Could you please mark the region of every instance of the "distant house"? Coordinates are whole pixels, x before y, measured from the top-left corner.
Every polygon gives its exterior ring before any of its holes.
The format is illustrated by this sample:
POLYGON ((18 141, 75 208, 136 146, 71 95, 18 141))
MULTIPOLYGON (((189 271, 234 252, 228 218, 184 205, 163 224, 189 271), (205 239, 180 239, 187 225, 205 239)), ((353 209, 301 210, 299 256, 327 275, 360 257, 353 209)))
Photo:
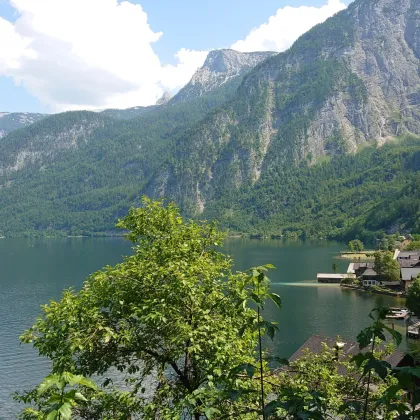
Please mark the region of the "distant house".
POLYGON ((347 273, 355 274, 357 278, 358 277, 361 277, 366 270, 369 269, 373 269, 375 263, 371 262, 363 262, 361 263, 350 263, 348 268, 347 273))
POLYGON ((348 268, 347 273, 354 275, 362 280, 363 286, 367 287, 372 286, 400 286, 402 282, 398 281, 391 282, 383 280, 379 274, 374 270, 374 262, 366 262, 364 263, 351 263, 348 268))
POLYGON ((401 268, 401 280, 404 286, 404 290, 408 290, 414 280, 420 273, 420 251, 400 251, 397 257, 397 260, 401 268))
POLYGON ((379 285, 380 281, 379 280, 379 276, 374 270, 374 262, 366 262, 364 263, 351 263, 348 268, 347 272, 354 274, 357 278, 361 278, 364 286, 379 285))
POLYGON ((364 287, 365 286, 380 285, 380 275, 376 273, 376 271, 372 268, 367 268, 363 273, 361 277, 362 277, 364 287))
POLYGON ((397 260, 399 263, 404 262, 402 263, 412 264, 411 267, 420 263, 420 250, 418 251, 403 251, 399 252, 397 256, 397 260))
POLYGON ((402 267, 401 270, 401 279, 404 285, 404 289, 407 291, 410 286, 411 286, 412 282, 416 279, 419 274, 420 276, 420 266, 416 267, 402 267))

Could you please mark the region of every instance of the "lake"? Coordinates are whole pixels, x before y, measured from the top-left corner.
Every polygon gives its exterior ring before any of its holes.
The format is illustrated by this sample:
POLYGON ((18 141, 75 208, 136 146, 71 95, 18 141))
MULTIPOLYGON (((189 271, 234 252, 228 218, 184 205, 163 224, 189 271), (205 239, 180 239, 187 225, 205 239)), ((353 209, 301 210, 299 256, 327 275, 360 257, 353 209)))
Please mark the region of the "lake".
MULTIPOLYGON (((121 256, 130 254, 130 243, 118 238, 68 238, 35 240, 17 239, 0 239, 0 419, 14 419, 20 407, 12 400, 12 393, 17 390, 27 389, 37 384, 48 372, 49 362, 39 357, 30 345, 20 345, 18 337, 26 329, 32 325, 34 320, 40 313, 40 305, 59 297, 63 289, 71 287, 80 288, 86 276, 107 264, 113 265, 121 260, 121 256)), ((332 263, 338 264, 338 272, 345 272, 349 262, 335 258, 344 245, 339 243, 323 241, 305 243, 297 241, 229 239, 223 248, 234 258, 235 268, 243 270, 252 266, 270 263, 277 267, 269 273, 273 291, 281 295, 283 303, 282 311, 277 311, 273 305, 268 305, 265 317, 278 322, 280 330, 272 343, 267 343, 276 355, 288 358, 311 334, 318 334, 334 336, 340 335, 343 339, 354 339, 360 330, 369 323, 368 314, 372 308, 380 305, 401 306, 404 302, 387 296, 366 294, 342 289, 337 285, 328 285, 313 283, 317 272, 332 272, 332 263)), ((417 343, 403 341, 402 348, 417 346, 417 343)), ((403 332, 403 325, 399 324, 398 328, 403 332)))

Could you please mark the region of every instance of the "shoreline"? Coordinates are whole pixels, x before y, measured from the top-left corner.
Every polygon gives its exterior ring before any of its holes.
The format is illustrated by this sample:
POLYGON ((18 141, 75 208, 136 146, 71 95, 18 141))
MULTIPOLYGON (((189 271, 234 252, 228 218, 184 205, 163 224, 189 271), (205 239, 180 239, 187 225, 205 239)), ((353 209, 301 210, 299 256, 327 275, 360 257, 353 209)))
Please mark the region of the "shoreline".
POLYGON ((367 293, 371 293, 375 294, 391 296, 396 298, 400 298, 405 299, 405 293, 403 292, 396 292, 388 291, 384 290, 384 291, 377 290, 367 289, 363 287, 357 286, 352 285, 340 284, 340 287, 349 289, 356 290, 367 293))

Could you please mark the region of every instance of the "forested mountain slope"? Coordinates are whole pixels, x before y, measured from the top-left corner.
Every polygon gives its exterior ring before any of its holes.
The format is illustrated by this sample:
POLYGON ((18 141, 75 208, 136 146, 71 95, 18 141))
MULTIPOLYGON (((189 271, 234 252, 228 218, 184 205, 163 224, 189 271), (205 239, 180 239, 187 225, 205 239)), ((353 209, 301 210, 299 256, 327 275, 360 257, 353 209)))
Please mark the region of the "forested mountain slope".
POLYGON ((4 136, 13 131, 27 126, 46 117, 47 114, 36 113, 18 112, 13 113, 5 112, 0 112, 0 138, 4 137, 4 136))
POLYGON ((256 185, 268 176, 285 176, 285 171, 306 161, 308 165, 313 165, 320 159, 354 152, 368 144, 382 144, 390 138, 406 132, 420 134, 420 78, 419 74, 420 54, 420 2, 413 0, 356 0, 348 8, 314 28, 297 40, 289 50, 264 61, 246 76, 233 99, 177 140, 174 145, 174 157, 158 170, 148 191, 161 193, 174 199, 191 215, 200 215, 209 204, 241 187, 256 185))
POLYGON ((312 166, 306 160, 297 166, 291 166, 281 174, 273 172, 254 186, 245 186, 231 194, 209 204, 202 217, 208 219, 219 219, 223 226, 236 232, 246 232, 262 235, 280 235, 348 239, 358 236, 371 241, 379 231, 392 232, 420 232, 420 137, 407 135, 402 138, 391 141, 378 148, 374 145, 366 147, 356 154, 347 154, 323 160, 312 166))
MULTIPOLYGON (((50 233, 57 230, 74 233, 89 233, 113 230, 116 219, 126 212, 129 206, 135 203, 156 169, 170 156, 172 138, 177 137, 193 124, 197 123, 219 106, 231 99, 244 75, 238 67, 238 75, 219 85, 209 87, 205 93, 157 106, 100 112, 70 112, 53 115, 24 129, 11 133, 0 141, 0 213, 5 216, 0 225, 0 232, 8 235, 25 232, 46 231, 50 233)), ((220 52, 222 61, 225 52, 220 52)), ((219 55, 216 50, 212 57, 219 55)))
POLYGON ((140 195, 165 196, 179 204, 186 215, 220 220, 224 227, 237 232, 303 234, 309 236, 348 237, 357 234, 368 235, 381 230, 420 230, 418 189, 420 114, 420 2, 413 0, 357 0, 345 10, 305 34, 286 52, 245 54, 227 50, 214 51, 187 85, 173 98, 159 106, 100 112, 72 112, 54 115, 5 137, 0 142, 0 233, 7 236, 26 233, 96 234, 113 231, 115 220, 126 212, 129 206, 138 203, 140 195))

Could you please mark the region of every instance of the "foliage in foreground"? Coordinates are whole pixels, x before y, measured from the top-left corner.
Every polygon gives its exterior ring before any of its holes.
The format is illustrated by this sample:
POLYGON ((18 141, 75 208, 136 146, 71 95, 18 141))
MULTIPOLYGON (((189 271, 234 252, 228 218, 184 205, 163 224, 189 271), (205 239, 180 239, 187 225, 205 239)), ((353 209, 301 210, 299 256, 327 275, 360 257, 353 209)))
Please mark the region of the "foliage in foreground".
MULTIPOLYGON (((260 305, 268 296, 268 281, 263 266, 248 273, 240 272, 232 273, 232 260, 215 248, 221 245, 222 235, 213 224, 185 222, 174 205, 163 206, 162 202, 151 202, 145 198, 144 207, 131 210, 128 216, 119 222, 119 227, 128 230, 127 238, 136 244, 133 255, 114 267, 107 267, 88 278, 80 292, 67 290, 59 302, 52 301, 43 307, 43 315, 22 338, 24 342, 32 342, 40 354, 53 360, 53 373, 71 372, 87 376, 104 375, 105 386, 111 384, 110 371, 115 368, 125 374, 125 386, 130 392, 131 411, 147 418, 174 419, 216 415, 222 413, 232 415, 243 405, 243 397, 239 396, 234 401, 220 397, 227 390, 240 388, 246 399, 247 410, 258 409, 259 394, 255 392, 257 384, 241 374, 245 367, 256 364, 255 344, 258 336, 257 326, 274 336, 275 325, 263 321, 249 305, 251 300, 260 305), (236 374, 226 375, 236 367, 236 374)), ((93 407, 85 407, 77 413, 85 418, 123 418, 124 406, 118 407, 122 395, 120 390, 96 398, 93 407)), ((279 297, 271 294, 276 303, 280 304, 279 297)))
POLYGON ((43 314, 22 337, 23 342, 32 342, 40 354, 51 358, 53 371, 38 388, 16 396, 19 401, 32 405, 23 411, 21 418, 27 420, 64 420, 72 418, 96 420, 135 419, 211 419, 240 418, 246 420, 263 419, 393 419, 420 418, 416 406, 420 401, 420 392, 416 384, 420 374, 419 368, 395 368, 384 359, 387 349, 379 344, 391 335, 399 345, 402 336, 383 323, 387 311, 381 308, 371 311, 372 324, 358 335, 359 352, 351 358, 342 357, 339 342, 334 350, 326 348, 320 354, 308 355, 288 366, 288 361, 262 352, 262 337, 265 333, 272 338, 277 327, 261 317, 268 296, 280 307, 280 296, 269 293, 268 266, 258 267, 247 272, 231 272, 232 260, 217 250, 223 237, 213 224, 185 222, 176 207, 144 199, 144 207, 131 210, 128 216, 119 222, 120 227, 129 231, 126 237, 135 243, 134 254, 115 267, 107 267, 88 278, 81 292, 65 291, 60 302, 52 301, 43 307, 43 314), (97 388, 86 377, 98 374, 102 384, 97 388), (404 396, 407 389, 412 393, 411 405, 404 396))

